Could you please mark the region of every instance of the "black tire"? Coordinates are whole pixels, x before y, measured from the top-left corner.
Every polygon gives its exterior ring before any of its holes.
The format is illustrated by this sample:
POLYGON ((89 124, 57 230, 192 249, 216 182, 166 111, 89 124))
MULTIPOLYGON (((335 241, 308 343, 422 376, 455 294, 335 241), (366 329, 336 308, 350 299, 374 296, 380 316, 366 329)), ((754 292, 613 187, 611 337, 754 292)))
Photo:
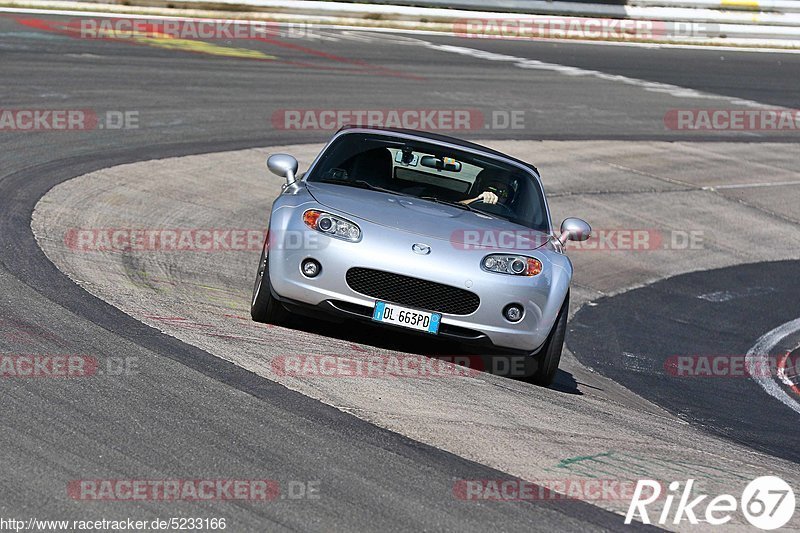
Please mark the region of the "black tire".
POLYGON ((546 387, 552 385, 556 375, 560 361, 566 331, 567 319, 569 307, 569 294, 566 295, 553 328, 544 345, 535 357, 538 363, 536 372, 530 377, 529 381, 534 384, 546 387))
POLYGON ((278 325, 282 325, 286 323, 289 317, 289 313, 278 300, 273 297, 270 286, 268 264, 265 244, 260 258, 255 280, 251 305, 251 317, 253 321, 278 325))

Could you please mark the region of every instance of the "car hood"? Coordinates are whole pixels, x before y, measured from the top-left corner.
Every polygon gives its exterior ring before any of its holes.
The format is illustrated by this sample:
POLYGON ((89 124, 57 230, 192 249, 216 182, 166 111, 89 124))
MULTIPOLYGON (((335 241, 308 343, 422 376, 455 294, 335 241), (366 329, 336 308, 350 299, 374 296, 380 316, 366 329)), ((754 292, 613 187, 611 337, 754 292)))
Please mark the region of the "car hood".
POLYGON ((308 190, 318 203, 337 212, 377 224, 428 237, 445 240, 471 248, 496 248, 510 250, 531 250, 543 246, 550 239, 548 234, 501 219, 459 208, 427 201, 416 198, 333 184, 307 183, 308 190))

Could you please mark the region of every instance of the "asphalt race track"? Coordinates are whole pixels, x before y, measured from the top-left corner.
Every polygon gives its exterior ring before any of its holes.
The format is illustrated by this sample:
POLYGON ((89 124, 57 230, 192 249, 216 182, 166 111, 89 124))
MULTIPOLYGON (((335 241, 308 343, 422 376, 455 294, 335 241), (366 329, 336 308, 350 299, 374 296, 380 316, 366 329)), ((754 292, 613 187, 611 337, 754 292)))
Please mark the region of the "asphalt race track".
MULTIPOLYGON (((785 316, 800 316, 797 293, 797 262, 750 264, 681 275, 613 297, 598 300, 595 306, 582 308, 573 322, 572 348, 581 361, 690 421, 745 444, 795 462, 800 459, 796 428, 796 410, 779 402, 754 402, 746 400, 764 393, 756 381, 749 379, 705 379, 691 376, 675 377, 678 372, 676 354, 738 355, 740 361, 761 335, 786 321, 785 316), (658 302, 658 312, 651 312, 653 302, 658 302)), ((796 333, 792 332, 773 353, 792 351, 797 345, 796 333)))
MULTIPOLYGON (((79 379, 4 377, 0 516, 26 519, 226 518, 230 531, 299 530, 621 530, 626 500, 467 501, 457 495, 458 480, 523 479, 544 485, 550 479, 696 479, 710 494, 739 493, 751 478, 774 474, 800 488, 797 387, 775 378, 676 376, 676 357, 724 356, 750 360, 764 350, 797 362, 800 179, 796 131, 702 131, 670 128, 678 109, 797 109, 800 54, 543 42, 482 40, 320 28, 308 35, 203 43, 78 38, 67 29, 71 16, 0 13, 0 110, 87 110, 99 120, 93 128, 62 131, 0 130, 0 348, 3 354, 79 354, 99 361, 99 372, 79 379), (274 358, 295 353, 455 354, 456 346, 430 346, 368 331, 300 321, 291 328, 261 328, 245 320, 258 252, 202 253, 76 253, 65 236, 74 228, 263 228, 280 180, 265 171, 263 158, 276 147, 292 151, 305 167, 332 131, 286 129, 282 116, 291 109, 476 109, 484 119, 456 135, 489 143, 540 166, 556 222, 568 215, 583 216, 598 230, 642 229, 659 245, 643 250, 615 246, 572 253, 576 274, 567 344, 557 384, 550 390, 492 374, 453 379, 326 380, 293 378, 272 373, 274 358), (93 501, 75 496, 74 483, 94 479, 269 479, 281 486, 275 501, 93 501), (512 109, 525 119, 520 127, 501 127, 512 109)), ((730 528, 748 524, 739 514, 730 528)), ((797 514, 787 528, 800 528, 797 514)))

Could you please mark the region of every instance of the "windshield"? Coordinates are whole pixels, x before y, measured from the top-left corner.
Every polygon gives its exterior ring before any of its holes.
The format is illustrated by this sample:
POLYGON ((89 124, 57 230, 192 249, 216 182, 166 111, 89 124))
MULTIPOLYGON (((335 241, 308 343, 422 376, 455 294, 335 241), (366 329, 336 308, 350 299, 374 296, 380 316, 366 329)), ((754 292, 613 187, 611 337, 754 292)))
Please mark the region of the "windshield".
POLYGON ((382 135, 353 133, 343 135, 336 139, 321 157, 318 163, 307 177, 308 182, 325 183, 371 189, 414 197, 433 202, 475 211, 548 233, 549 225, 542 192, 535 178, 524 170, 491 157, 448 148, 436 144, 382 135))

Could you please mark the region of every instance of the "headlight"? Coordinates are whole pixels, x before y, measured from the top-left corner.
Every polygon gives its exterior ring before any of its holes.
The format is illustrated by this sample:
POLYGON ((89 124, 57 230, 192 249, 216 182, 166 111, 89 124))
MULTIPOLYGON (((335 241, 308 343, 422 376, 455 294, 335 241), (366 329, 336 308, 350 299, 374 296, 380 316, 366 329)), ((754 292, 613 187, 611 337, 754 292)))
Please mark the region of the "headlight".
POLYGON ((333 237, 353 242, 359 241, 361 237, 361 231, 358 225, 342 217, 325 212, 316 210, 309 210, 304 213, 303 218, 305 224, 312 229, 333 237))
POLYGON ((487 271, 512 275, 531 276, 538 275, 542 270, 542 265, 540 261, 534 258, 524 256, 501 254, 492 254, 484 258, 482 262, 482 268, 487 271))

